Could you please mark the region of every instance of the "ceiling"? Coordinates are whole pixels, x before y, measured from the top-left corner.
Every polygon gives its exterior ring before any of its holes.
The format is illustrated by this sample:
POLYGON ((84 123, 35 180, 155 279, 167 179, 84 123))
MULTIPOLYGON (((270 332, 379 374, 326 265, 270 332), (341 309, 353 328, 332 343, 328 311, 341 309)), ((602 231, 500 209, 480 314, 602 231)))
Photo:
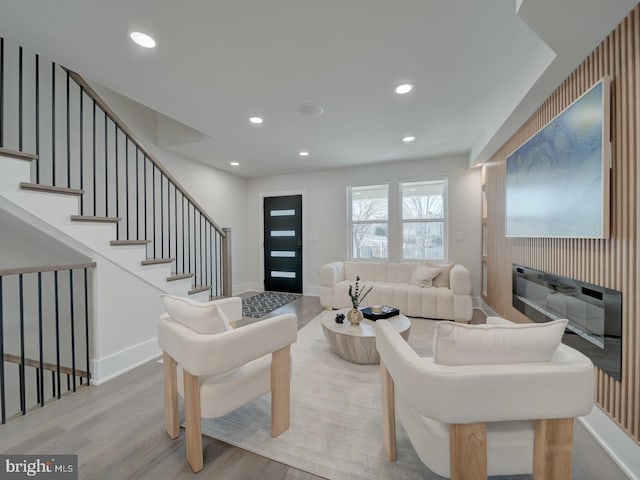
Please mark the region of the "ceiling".
POLYGON ((196 0, 185 2, 170 0, 60 0, 52 3, 39 0, 0 0, 0 34, 158 112, 158 143, 162 148, 236 174, 250 177, 468 153, 470 166, 487 160, 558 85, 637 3, 629 0, 196 0), (130 43, 128 33, 137 29, 156 38, 158 47, 149 51, 130 43), (297 109, 306 102, 323 106, 324 116, 304 117, 297 109), (412 83, 415 90, 403 96, 393 93, 399 83, 412 83), (264 117, 263 125, 251 125, 248 120, 253 114, 264 117), (412 143, 401 142, 408 134, 417 137, 412 143), (311 152, 307 158, 297 156, 303 150, 311 152))

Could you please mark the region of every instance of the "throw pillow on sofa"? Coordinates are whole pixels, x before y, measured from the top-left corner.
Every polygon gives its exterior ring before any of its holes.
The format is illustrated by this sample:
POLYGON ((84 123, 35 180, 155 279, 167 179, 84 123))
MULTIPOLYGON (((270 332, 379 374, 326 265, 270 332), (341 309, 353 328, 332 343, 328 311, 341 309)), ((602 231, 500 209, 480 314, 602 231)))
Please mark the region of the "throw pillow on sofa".
POLYGON ((180 297, 164 294, 162 297, 166 311, 173 319, 194 331, 203 334, 216 334, 232 329, 224 312, 215 305, 214 302, 203 303, 180 297))
POLYGON ((450 288, 450 274, 451 270, 455 264, 453 263, 443 264, 445 263, 439 264, 431 261, 427 261, 427 266, 439 269, 440 273, 433 280, 433 286, 437 287, 441 287, 450 288))
POLYGON ((413 285, 417 285, 421 287, 431 287, 434 278, 442 271, 438 268, 434 268, 429 266, 421 265, 416 268, 412 275, 409 283, 413 285))
POLYGON ((433 343, 433 357, 435 363, 445 365, 502 364, 536 362, 548 362, 560 344, 568 320, 564 319, 545 323, 473 325, 447 322, 437 322, 433 343))

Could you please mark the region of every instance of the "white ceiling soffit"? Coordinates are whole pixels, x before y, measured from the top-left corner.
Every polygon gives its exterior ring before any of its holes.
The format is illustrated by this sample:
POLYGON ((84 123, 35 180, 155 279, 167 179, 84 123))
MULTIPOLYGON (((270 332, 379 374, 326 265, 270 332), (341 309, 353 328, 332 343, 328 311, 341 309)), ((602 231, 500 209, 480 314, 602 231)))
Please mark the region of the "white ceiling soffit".
POLYGON ((158 112, 157 141, 164 149, 246 177, 442 156, 469 151, 471 164, 487 160, 636 3, 628 0, 322 0, 192 0, 188 3, 165 0, 108 1, 68 0, 58 2, 0 0, 0 34, 68 67, 97 82, 158 112), (158 47, 146 51, 130 43, 128 32, 139 29, 156 37, 158 47), (297 110, 304 102, 322 105, 326 113, 319 117, 303 117, 297 110), (415 90, 401 97, 392 92, 395 85, 411 82, 415 90), (249 124, 248 117, 261 114, 265 121, 260 127, 249 124), (401 142, 408 134, 417 137, 413 143, 401 142), (298 157, 300 150, 310 151, 309 157, 298 157), (229 166, 230 161, 241 162, 239 167, 229 166))
POLYGON ((470 165, 478 165, 484 163, 500 148, 571 73, 598 45, 632 9, 638 2, 633 0, 518 0, 518 14, 554 52, 555 57, 530 90, 518 101, 513 110, 502 118, 502 124, 495 129, 493 135, 475 144, 470 155, 470 165))

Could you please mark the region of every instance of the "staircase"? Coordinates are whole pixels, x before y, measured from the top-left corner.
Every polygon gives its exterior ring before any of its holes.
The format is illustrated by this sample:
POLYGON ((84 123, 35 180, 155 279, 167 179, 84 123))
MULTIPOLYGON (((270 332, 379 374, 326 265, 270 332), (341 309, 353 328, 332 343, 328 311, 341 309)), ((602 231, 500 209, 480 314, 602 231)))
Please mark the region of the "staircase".
MULTIPOLYGON (((94 262, 84 284, 88 286, 85 330, 86 352, 77 373, 74 367, 24 346, 18 351, 3 349, 15 341, 3 333, 2 301, 5 305, 5 322, 17 319, 8 303, 19 304, 22 313, 23 298, 9 298, 11 293, 0 288, 0 349, 4 362, 0 362, 0 397, 4 397, 4 367, 20 374, 20 411, 24 414, 29 408, 27 386, 35 384, 36 403, 44 402, 44 392, 49 391, 42 372, 55 363, 56 382, 71 367, 67 380, 75 392, 75 377, 99 384, 158 354, 155 323, 162 310, 159 294, 163 292, 203 301, 231 295, 231 231, 221 228, 82 77, 0 37, 0 207, 51 237, 67 244, 94 262), (31 370, 37 370, 35 381, 25 380, 31 370)), ((29 336, 43 331, 36 326, 38 315, 31 313, 19 318, 19 341, 30 343, 29 336)), ((19 271, 4 272, 8 275, 22 275, 19 271)), ((41 339, 32 341, 33 345, 43 344, 41 339)), ((40 317, 48 315, 46 307, 40 317)))
POLYGON ((231 295, 230 232, 218 226, 200 206, 81 76, 52 62, 43 61, 38 54, 29 54, 21 47, 0 39, 0 171, 0 202, 60 232, 70 241, 77 241, 165 292, 201 300, 231 295))

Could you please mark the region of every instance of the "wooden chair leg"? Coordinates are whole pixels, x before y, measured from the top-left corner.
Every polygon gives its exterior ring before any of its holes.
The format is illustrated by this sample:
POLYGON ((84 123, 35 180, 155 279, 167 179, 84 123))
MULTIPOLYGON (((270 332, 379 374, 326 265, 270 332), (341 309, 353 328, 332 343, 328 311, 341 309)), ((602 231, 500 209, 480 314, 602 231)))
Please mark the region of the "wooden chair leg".
POLYGON ((272 353, 271 374, 271 433, 272 437, 276 437, 288 429, 290 425, 290 384, 291 368, 290 345, 284 348, 272 353))
POLYGON ((450 425, 450 458, 451 480, 486 480, 487 476, 487 458, 486 423, 474 423, 472 424, 454 424, 450 425))
POLYGON ((395 405, 395 399, 394 382, 390 374, 381 360, 380 363, 380 368, 382 392, 382 417, 383 439, 384 448, 390 460, 397 461, 396 438, 395 405))
POLYGON ((573 418, 565 418, 563 419, 544 419, 536 420, 534 434, 534 480, 571 480, 572 470, 573 424, 573 418))
POLYGON ((192 375, 184 369, 183 373, 184 379, 184 401, 185 423, 186 448, 187 460, 193 471, 198 472, 203 469, 203 456, 202 445, 201 422, 200 386, 198 377, 192 375))
POLYGON ((165 416, 166 431, 172 439, 178 438, 179 434, 178 402, 177 379, 177 364, 167 353, 163 351, 164 390, 165 416))

